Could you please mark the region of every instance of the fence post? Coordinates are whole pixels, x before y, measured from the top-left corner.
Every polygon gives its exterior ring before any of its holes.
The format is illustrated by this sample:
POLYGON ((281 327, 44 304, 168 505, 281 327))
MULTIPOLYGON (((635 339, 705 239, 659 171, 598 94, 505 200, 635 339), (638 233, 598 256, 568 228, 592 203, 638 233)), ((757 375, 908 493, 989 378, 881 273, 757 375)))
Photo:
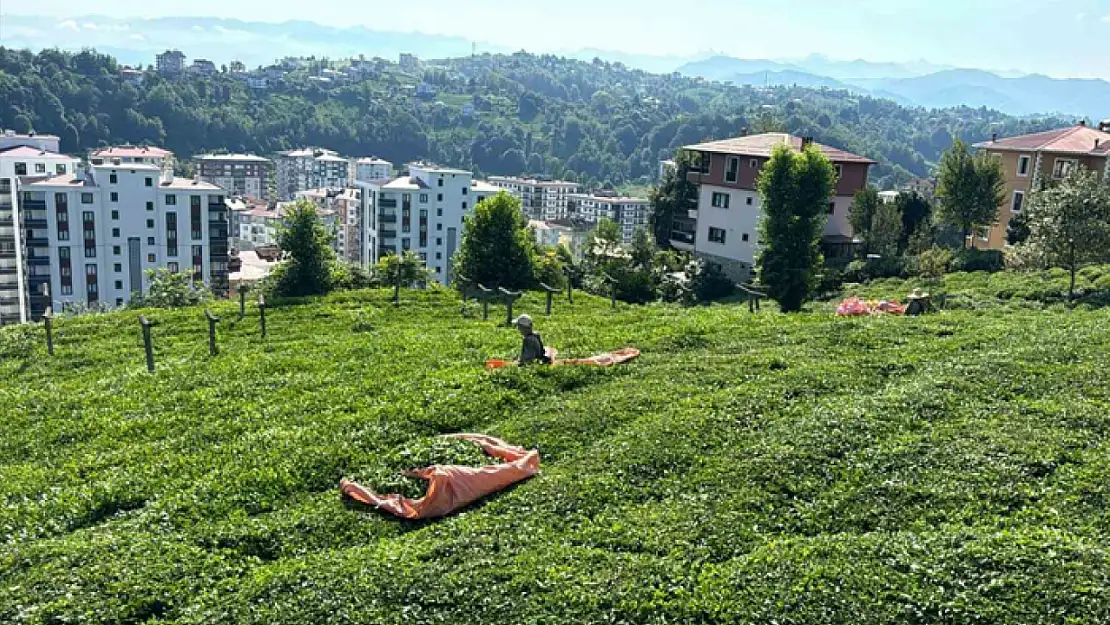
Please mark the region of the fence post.
POLYGON ((549 316, 552 314, 552 306, 553 294, 559 291, 559 289, 554 289, 545 283, 540 282, 540 286, 544 289, 546 296, 546 315, 549 316))
POLYGON ((258 303, 260 315, 261 333, 263 338, 266 338, 267 334, 266 317, 265 311, 266 307, 264 295, 265 294, 259 293, 258 303))
POLYGON ((245 318, 245 300, 248 288, 245 284, 241 284, 239 290, 240 310, 240 314, 239 319, 242 320, 245 318))
POLYGON ((477 296, 481 299, 483 307, 483 320, 488 320, 488 311, 489 301, 492 295, 493 291, 478 282, 477 287, 480 294, 477 296))
POLYGON ((573 286, 574 274, 575 272, 568 267, 564 265, 563 271, 567 279, 567 296, 569 304, 573 304, 573 286))
POLYGON ((611 308, 616 310, 617 304, 616 305, 617 300, 616 296, 617 294, 617 281, 609 275, 607 273, 603 273, 604 280, 609 283, 610 287, 611 308))
POLYGON ((507 318, 506 325, 511 327, 513 318, 513 304, 515 300, 520 298, 523 294, 521 291, 510 291, 500 286, 498 290, 502 296, 507 306, 507 318))
POLYGON ((49 356, 54 356, 52 329, 53 317, 52 307, 48 307, 45 312, 43 317, 45 326, 47 347, 49 356))
POLYGON ((151 327, 154 323, 143 316, 145 315, 139 315, 139 319, 142 329, 147 368, 148 372, 154 373, 154 360, 151 336, 151 327))
POLYGON ((220 318, 213 315, 209 309, 205 309, 205 316, 208 322, 210 355, 213 356, 217 355, 218 351, 216 339, 216 325, 220 320, 220 318))

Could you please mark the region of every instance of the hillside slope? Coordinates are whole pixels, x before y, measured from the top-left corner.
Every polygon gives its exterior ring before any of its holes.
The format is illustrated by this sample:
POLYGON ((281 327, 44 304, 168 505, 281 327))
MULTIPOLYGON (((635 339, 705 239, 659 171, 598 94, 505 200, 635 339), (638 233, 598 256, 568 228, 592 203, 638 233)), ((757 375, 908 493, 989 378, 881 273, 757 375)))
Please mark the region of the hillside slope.
POLYGON ((46 357, 39 328, 29 355, 20 330, 3 329, 0 347, 0 623, 792 623, 1110 623, 1110 461, 1109 311, 952 313, 924 318, 836 319, 826 314, 748 314, 744 308, 609 307, 584 295, 545 319, 540 296, 528 295, 516 309, 534 314, 546 342, 570 357, 635 344, 644 357, 622 368, 482 371, 484 357, 511 355, 520 338, 441 293, 407 293, 401 310, 388 306, 388 293, 376 292, 269 310, 266 341, 253 311, 243 322, 222 304, 221 355, 209 358, 201 311, 152 311, 158 371, 147 375, 134 313, 59 320, 56 357, 46 357), (449 519, 411 524, 340 504, 336 482, 377 462, 381 454, 421 435, 478 430, 542 450, 543 474, 449 519))

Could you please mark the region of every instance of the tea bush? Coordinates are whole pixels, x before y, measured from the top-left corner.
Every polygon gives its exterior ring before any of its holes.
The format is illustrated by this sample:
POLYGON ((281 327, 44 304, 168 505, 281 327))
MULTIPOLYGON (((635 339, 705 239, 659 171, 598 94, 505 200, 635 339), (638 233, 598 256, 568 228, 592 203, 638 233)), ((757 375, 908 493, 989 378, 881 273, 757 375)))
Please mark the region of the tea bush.
MULTIPOLYGON (((559 298, 552 318, 543 316, 543 296, 529 293, 513 309, 533 316, 546 342, 572 358, 631 344, 644 356, 623 367, 483 370, 484 358, 513 356, 521 337, 493 320, 461 316, 458 296, 440 290, 408 293, 395 309, 389 291, 340 292, 267 310, 268 339, 261 339, 255 311, 239 322, 236 303, 218 303, 220 355, 210 357, 201 309, 153 310, 156 372, 148 375, 134 312, 58 320, 55 358, 46 357, 41 328, 0 329, 1 345, 15 345, 21 364, 0 376, 0 623, 267 623, 513 623, 870 623, 1110 623, 1110 383, 1110 310, 953 310, 925 317, 837 319, 826 308, 802 315, 749 314, 745 306, 623 306, 577 292, 573 306, 559 298), (438 450, 427 442, 438 433, 482 431, 542 452, 542 474, 447 518, 413 524, 340 502, 338 478, 391 472, 442 454, 470 463, 474 449, 438 450), (30 354, 10 340, 13 332, 32 332, 30 354)), ((997 295, 1002 289, 1038 291, 1041 278, 1005 274, 953 274, 929 288, 997 295)), ((892 279, 861 288, 903 294, 912 284, 892 279)), ((1093 284, 1106 274, 1091 270, 1083 279, 1093 284)))

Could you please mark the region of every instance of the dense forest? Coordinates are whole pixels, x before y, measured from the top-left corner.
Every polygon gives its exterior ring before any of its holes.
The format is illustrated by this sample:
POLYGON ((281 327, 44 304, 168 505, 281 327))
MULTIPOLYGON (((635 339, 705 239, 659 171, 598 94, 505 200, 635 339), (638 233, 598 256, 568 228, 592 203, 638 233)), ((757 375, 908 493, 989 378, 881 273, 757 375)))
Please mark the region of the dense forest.
POLYGON ((320 81, 324 69, 341 69, 349 62, 303 58, 291 72, 258 90, 226 70, 209 77, 190 75, 167 79, 147 70, 141 85, 122 80, 115 58, 94 52, 22 51, 0 47, 0 126, 61 135, 63 151, 80 154, 93 147, 124 142, 163 145, 181 156, 220 150, 265 153, 305 145, 329 147, 351 156, 377 155, 399 163, 423 158, 488 174, 545 174, 573 179, 590 186, 646 183, 654 177, 660 159, 671 157, 678 146, 750 132, 784 130, 868 156, 880 162, 871 179, 886 188, 916 175, 925 175, 955 137, 974 142, 989 137, 1041 130, 1069 123, 1060 119, 1019 119, 986 109, 958 108, 938 110, 900 107, 892 102, 840 91, 794 87, 760 88, 716 83, 677 74, 657 75, 598 60, 591 63, 545 55, 485 55, 425 63, 421 69, 407 72, 392 63, 380 62, 373 72, 356 80, 320 81))

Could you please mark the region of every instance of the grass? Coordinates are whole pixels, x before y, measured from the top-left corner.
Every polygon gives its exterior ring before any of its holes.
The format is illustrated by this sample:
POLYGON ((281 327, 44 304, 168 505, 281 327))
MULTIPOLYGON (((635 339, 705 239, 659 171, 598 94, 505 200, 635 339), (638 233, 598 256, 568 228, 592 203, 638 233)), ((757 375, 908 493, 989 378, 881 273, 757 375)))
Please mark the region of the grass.
POLYGON ((572 358, 631 344, 644 350, 641 359, 621 368, 482 371, 484 358, 511 356, 520 337, 471 310, 443 292, 409 293, 398 311, 388 304, 390 292, 341 294, 316 303, 271 308, 263 341, 254 314, 239 322, 231 305, 219 306, 221 355, 209 357, 201 311, 153 311, 157 372, 146 374, 138 325, 132 313, 60 320, 54 359, 46 357, 40 328, 0 332, 0 623, 788 623, 1110 623, 1110 410, 1110 310, 956 310, 921 318, 836 319, 827 313, 749 315, 743 306, 608 308, 608 302, 579 294, 547 320, 538 294, 519 301, 514 312, 532 313, 546 342, 572 358), (542 451, 543 474, 454 516, 430 522, 408 523, 340 503, 336 486, 340 475, 371 474, 396 461, 397 451, 436 433, 483 431, 542 451))

